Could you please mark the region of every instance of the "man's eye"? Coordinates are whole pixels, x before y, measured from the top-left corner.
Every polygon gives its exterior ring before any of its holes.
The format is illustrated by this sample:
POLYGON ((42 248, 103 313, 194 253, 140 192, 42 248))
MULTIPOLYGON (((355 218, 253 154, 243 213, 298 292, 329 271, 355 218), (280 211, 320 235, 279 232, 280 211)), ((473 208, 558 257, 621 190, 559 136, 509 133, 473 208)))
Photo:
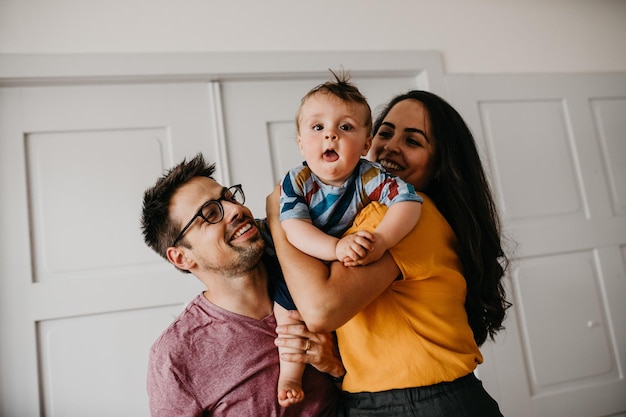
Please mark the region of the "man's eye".
POLYGON ((216 204, 209 204, 203 211, 203 215, 207 220, 212 221, 216 220, 219 216, 220 212, 216 204))

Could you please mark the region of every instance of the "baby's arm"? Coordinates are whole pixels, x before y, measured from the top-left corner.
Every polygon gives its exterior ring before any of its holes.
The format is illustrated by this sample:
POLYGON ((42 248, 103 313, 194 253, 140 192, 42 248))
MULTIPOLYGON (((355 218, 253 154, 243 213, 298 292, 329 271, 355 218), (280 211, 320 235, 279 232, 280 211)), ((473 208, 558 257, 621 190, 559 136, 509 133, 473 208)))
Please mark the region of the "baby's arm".
POLYGON ((281 221, 281 225, 285 231, 289 242, 295 247, 311 256, 328 261, 332 261, 337 259, 335 250, 339 239, 325 233, 312 224, 310 220, 290 218, 281 221))
POLYGON ((416 226, 421 214, 422 203, 411 201, 404 201, 393 204, 389 207, 383 219, 374 232, 377 247, 380 246, 380 253, 376 260, 388 249, 394 246, 410 232, 416 226))
MULTIPOLYGON (((388 249, 394 246, 414 228, 418 221, 421 214, 421 203, 414 201, 401 201, 390 206, 385 215, 373 234, 372 249, 367 251, 367 254, 359 259, 352 259, 352 261, 344 261, 344 266, 349 266, 366 265, 379 259, 384 253, 388 249)), ((350 237, 348 234, 344 239, 350 237)))

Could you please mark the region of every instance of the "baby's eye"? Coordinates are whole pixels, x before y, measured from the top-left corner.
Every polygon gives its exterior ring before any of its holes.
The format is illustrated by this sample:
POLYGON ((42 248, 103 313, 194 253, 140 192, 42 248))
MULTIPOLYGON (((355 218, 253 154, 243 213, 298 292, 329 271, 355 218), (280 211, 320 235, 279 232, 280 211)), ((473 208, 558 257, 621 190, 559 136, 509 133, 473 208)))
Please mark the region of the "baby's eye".
POLYGON ((317 124, 312 126, 312 130, 317 131, 319 131, 323 129, 323 126, 321 124, 317 124))
POLYGON ((348 124, 344 124, 340 126, 340 129, 344 131, 352 131, 354 129, 352 125, 348 124))

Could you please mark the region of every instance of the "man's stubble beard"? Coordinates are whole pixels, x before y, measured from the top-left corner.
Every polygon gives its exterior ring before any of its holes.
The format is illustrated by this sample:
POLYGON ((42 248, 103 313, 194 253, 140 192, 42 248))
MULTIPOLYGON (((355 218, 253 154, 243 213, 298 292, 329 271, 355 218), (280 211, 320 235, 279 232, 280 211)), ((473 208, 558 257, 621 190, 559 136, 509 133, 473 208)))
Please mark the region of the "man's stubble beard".
POLYGON ((255 269, 262 258, 265 247, 265 243, 261 236, 259 235, 249 241, 245 247, 229 245, 238 255, 228 263, 224 264, 218 265, 205 258, 202 259, 203 268, 213 273, 227 278, 240 276, 255 269))

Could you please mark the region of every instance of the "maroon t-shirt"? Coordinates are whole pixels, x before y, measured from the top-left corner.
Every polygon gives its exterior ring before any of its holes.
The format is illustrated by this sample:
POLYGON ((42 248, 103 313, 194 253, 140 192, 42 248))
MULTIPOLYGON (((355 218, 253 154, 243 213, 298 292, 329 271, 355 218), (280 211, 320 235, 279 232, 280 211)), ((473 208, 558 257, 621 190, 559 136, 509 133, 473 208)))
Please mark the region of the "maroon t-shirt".
POLYGON ((303 379, 305 398, 301 403, 284 408, 277 403, 277 383, 279 370, 278 351, 274 344, 276 323, 274 315, 258 320, 233 313, 215 306, 200 293, 159 338, 151 348, 147 384, 152 417, 207 416, 225 416, 240 417, 244 416, 281 417, 296 416, 307 417, 336 415, 339 391, 327 377, 310 366, 306 367, 303 379))

